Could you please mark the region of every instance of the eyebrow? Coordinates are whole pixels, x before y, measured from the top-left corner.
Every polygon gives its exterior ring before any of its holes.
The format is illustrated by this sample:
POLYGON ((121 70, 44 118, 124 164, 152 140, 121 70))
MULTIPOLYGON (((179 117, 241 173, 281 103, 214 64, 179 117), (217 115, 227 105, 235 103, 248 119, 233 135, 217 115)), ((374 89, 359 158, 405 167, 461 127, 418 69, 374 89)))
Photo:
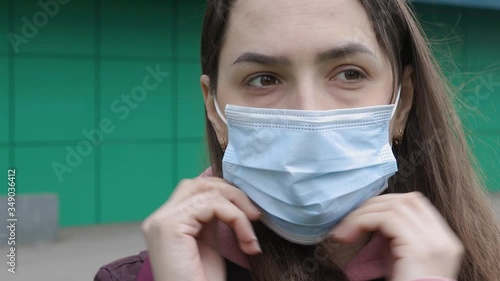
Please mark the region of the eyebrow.
MULTIPOLYGON (((320 53, 317 57, 316 62, 319 63, 328 60, 343 58, 356 53, 361 53, 370 55, 375 57, 374 53, 367 47, 361 44, 357 43, 350 43, 343 46, 333 48, 333 49, 320 53)), ((246 52, 236 59, 232 64, 235 65, 241 63, 252 63, 264 65, 291 65, 292 63, 290 59, 284 56, 270 56, 262 54, 250 52, 246 52)))
POLYGON ((350 55, 358 53, 365 54, 375 57, 376 57, 374 53, 367 47, 364 45, 357 43, 351 43, 346 45, 334 48, 328 51, 319 54, 316 61, 319 63, 323 61, 328 60, 337 59, 349 56, 350 55))
POLYGON ((270 56, 257 53, 254 53, 248 52, 243 54, 232 64, 234 65, 240 63, 253 63, 265 65, 292 65, 291 61, 287 58, 283 56, 270 56))

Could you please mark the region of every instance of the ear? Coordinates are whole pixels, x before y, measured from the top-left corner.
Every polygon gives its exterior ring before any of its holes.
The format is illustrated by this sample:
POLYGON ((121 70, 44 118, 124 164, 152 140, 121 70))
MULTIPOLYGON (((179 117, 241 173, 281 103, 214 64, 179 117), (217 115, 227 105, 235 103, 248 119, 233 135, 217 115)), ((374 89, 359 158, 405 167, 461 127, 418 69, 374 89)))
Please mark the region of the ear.
POLYGON ((401 133, 404 133, 408 117, 413 105, 414 89, 414 72, 412 66, 407 66, 404 70, 401 88, 401 92, 400 99, 395 115, 392 121, 391 130, 391 141, 397 139, 401 138, 401 133))
POLYGON ((216 133, 217 137, 224 149, 228 142, 227 126, 222 119, 221 119, 216 110, 214 96, 215 98, 215 92, 211 89, 210 84, 210 78, 206 75, 202 75, 200 79, 200 83, 203 95, 207 116, 212 125, 212 126, 216 133))

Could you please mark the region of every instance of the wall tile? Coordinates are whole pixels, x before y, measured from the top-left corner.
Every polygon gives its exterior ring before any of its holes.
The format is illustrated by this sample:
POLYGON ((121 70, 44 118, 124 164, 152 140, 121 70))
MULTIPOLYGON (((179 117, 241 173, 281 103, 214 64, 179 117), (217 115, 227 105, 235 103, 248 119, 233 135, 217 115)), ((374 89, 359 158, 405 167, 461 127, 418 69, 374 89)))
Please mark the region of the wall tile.
POLYGON ((205 133, 205 107, 202 93, 199 81, 200 81, 201 72, 199 64, 180 63, 178 66, 178 83, 177 106, 177 118, 178 122, 177 127, 178 129, 177 136, 181 138, 184 137, 204 137, 205 133))
POLYGON ((104 145, 102 149, 101 184, 101 197, 102 199, 101 212, 102 223, 108 223, 132 221, 140 221, 144 219, 167 200, 173 188, 171 184, 172 180, 172 161, 171 156, 172 148, 172 144, 149 144, 145 145, 104 145))
POLYGON ((27 52, 58 54, 94 55, 95 51, 95 17, 96 13, 94 5, 95 1, 81 0, 72 0, 66 4, 61 4, 57 1, 43 0, 45 1, 15 1, 15 24, 14 33, 25 38, 28 42, 19 44, 18 49, 21 54, 27 52), (40 3, 46 3, 41 6, 40 3))
POLYGON ((48 59, 24 59, 20 58, 16 60, 15 73, 15 88, 16 141, 39 141, 80 139, 85 138, 81 131, 94 129, 94 73, 95 67, 92 61, 48 59))
POLYGON ((463 113, 466 124, 469 128, 484 130, 496 130, 500 129, 500 70, 486 70, 484 69, 471 67, 467 76, 468 80, 461 93, 462 98, 467 108, 463 113))
POLYGON ((120 56, 172 57, 172 1, 160 1, 150 0, 138 2, 130 0, 103 0, 102 5, 101 18, 102 16, 101 50, 103 55, 120 56))
POLYGON ((109 134, 109 138, 130 138, 134 139, 147 138, 172 138, 172 95, 171 64, 166 63, 102 61, 102 105, 101 110, 103 118, 108 118, 112 120, 116 126, 115 132, 109 134), (166 73, 156 79, 149 73, 156 72, 166 73), (148 89, 144 95, 141 90, 148 89), (152 79, 148 78, 144 83, 146 77, 153 77, 152 79))
MULTIPOLYGON (((4 179, 7 177, 7 170, 14 167, 10 167, 8 159, 9 159, 8 148, 0 147, 0 176, 1 174, 4 179)), ((0 189, 0 196, 6 196, 7 194, 7 187, 0 189)))
POLYGON ((15 167, 17 171, 18 194, 55 193, 59 195, 60 211, 60 226, 95 224, 95 211, 94 152, 93 147, 83 143, 80 145, 73 145, 66 147, 51 147, 15 148, 15 167))
POLYGON ((495 67, 497 70, 499 66, 499 57, 498 52, 500 44, 500 38, 498 28, 500 24, 500 11, 494 11, 470 9, 466 11, 465 15, 467 19, 467 59, 468 64, 474 68, 484 68, 495 67))
POLYGON ((500 44, 500 36, 495 36, 498 32, 498 27, 500 24, 500 11, 491 11, 470 9, 466 11, 465 15, 467 18, 467 63, 468 67, 466 77, 463 94, 466 103, 471 109, 467 123, 470 127, 483 130, 494 129, 500 129, 500 59, 498 51, 500 44))
POLYGON ((465 39, 467 27, 467 19, 463 17, 463 8, 446 6, 420 4, 416 5, 420 21, 424 28, 426 34, 433 44, 434 53, 445 73, 455 87, 461 87, 463 83, 463 71, 466 71, 466 41, 465 39))
POLYGON ((485 183, 487 187, 490 191, 495 191, 500 192, 500 165, 499 167, 500 159, 500 134, 492 133, 488 135, 482 135, 474 136, 471 146, 474 154, 477 158, 479 162, 481 170, 480 170, 484 175, 485 183))
POLYGON ((9 95, 8 91, 9 85, 8 81, 9 77, 8 68, 8 57, 0 57, 0 143, 9 141, 9 95))
POLYGON ((183 179, 189 178, 193 178, 198 176, 206 169, 210 166, 206 146, 206 144, 203 140, 198 142, 178 142, 178 150, 177 165, 179 173, 177 181, 178 182, 183 179))
POLYGON ((201 33, 205 6, 204 1, 190 0, 185 1, 178 1, 177 8, 177 21, 176 25, 177 31, 177 39, 176 41, 178 53, 178 57, 182 59, 189 59, 198 60, 200 56, 201 33))
MULTIPOLYGON (((9 13, 8 6, 8 1, 3 0, 5 1, 0 1, 0 34, 4 35, 4 36, 8 35, 8 18, 9 20, 8 13, 9 13)), ((2 40, 0 44, 0 54, 3 52, 7 53, 10 44, 8 43, 11 41, 2 39, 2 40)))

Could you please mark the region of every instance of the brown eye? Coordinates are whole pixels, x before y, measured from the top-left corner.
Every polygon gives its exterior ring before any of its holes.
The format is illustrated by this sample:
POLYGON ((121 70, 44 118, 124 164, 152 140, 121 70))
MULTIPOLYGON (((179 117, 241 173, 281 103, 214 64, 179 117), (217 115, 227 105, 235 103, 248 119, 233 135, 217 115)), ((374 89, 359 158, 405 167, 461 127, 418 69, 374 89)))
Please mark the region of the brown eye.
POLYGON ((349 70, 339 73, 337 76, 336 75, 334 79, 339 80, 349 81, 353 81, 358 80, 363 78, 363 76, 359 71, 353 70, 349 70))
POLYGON ((268 75, 262 75, 254 78, 250 81, 249 81, 248 85, 255 87, 264 87, 269 86, 276 85, 281 83, 278 79, 272 76, 268 75))

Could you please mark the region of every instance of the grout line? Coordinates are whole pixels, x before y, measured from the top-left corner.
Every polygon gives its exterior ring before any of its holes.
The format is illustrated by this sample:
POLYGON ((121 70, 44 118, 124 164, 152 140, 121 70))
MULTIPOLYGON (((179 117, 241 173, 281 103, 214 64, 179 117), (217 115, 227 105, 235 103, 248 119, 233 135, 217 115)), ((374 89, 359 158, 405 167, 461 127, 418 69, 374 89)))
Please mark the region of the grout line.
POLYGON ((177 183, 179 175, 178 162, 178 117, 177 119, 178 111, 177 107, 178 103, 178 65, 179 61, 177 57, 178 53, 177 42, 178 36, 177 25, 178 19, 177 15, 178 11, 178 1, 172 1, 172 8, 170 9, 172 18, 172 53, 174 58, 173 62, 172 71, 173 71, 172 78, 172 93, 171 91, 172 99, 172 126, 174 141, 172 147, 172 186, 173 191, 177 183))
MULTIPOLYGON (((134 139, 118 139, 104 140, 100 145, 144 145, 167 144, 171 144, 177 141, 185 143, 196 143, 205 141, 203 137, 182 137, 177 139, 171 138, 156 138, 134 139)), ((7 142, 0 142, 0 148, 8 147, 11 145, 16 148, 58 147, 63 146, 77 146, 79 142, 86 140, 79 139, 78 140, 46 141, 29 141, 7 142)))
MULTIPOLYGON (((8 90, 9 102, 8 100, 9 108, 8 112, 9 116, 9 128, 8 137, 9 141, 8 150, 8 158, 9 166, 15 168, 15 152, 14 148, 15 138, 15 77, 15 55, 12 46, 9 46, 8 53, 8 90)), ((14 32, 15 6, 15 0, 8 0, 8 28, 9 32, 14 32)))
MULTIPOLYGON (((185 63, 199 64, 199 58, 194 58, 187 57, 175 58, 171 56, 136 56, 114 55, 101 55, 101 61, 122 61, 145 62, 172 61, 176 60, 180 62, 185 63)), ((24 53, 15 54, 16 57, 26 59, 26 58, 35 59, 50 59, 73 60, 95 60, 95 54, 74 54, 48 53, 26 52, 22 52, 24 53)), ((8 56, 9 52, 0 51, 0 56, 8 56)))
POLYGON ((498 12, 499 10, 498 6, 493 6, 490 4, 484 4, 480 2, 482 1, 478 1, 476 2, 480 4, 469 4, 473 2, 471 0, 470 3, 463 3, 463 1, 459 1, 451 2, 451 1, 444 3, 436 3, 436 1, 432 1, 426 0, 428 1, 413 1, 413 5, 417 7, 420 6, 425 6, 436 7, 437 9, 441 9, 445 11, 448 9, 454 9, 463 8, 472 10, 485 11, 493 11, 498 12))
MULTIPOLYGON (((94 124, 95 128, 99 128, 101 116, 101 58, 100 56, 101 50, 100 46, 101 42, 101 27, 100 0, 94 0, 95 8, 95 55, 95 78, 94 109, 95 117, 94 124)), ((102 210, 101 206, 102 202, 101 193, 101 154, 102 152, 101 145, 98 145, 95 150, 94 161, 95 197, 95 224, 101 224, 102 220, 102 210)))

